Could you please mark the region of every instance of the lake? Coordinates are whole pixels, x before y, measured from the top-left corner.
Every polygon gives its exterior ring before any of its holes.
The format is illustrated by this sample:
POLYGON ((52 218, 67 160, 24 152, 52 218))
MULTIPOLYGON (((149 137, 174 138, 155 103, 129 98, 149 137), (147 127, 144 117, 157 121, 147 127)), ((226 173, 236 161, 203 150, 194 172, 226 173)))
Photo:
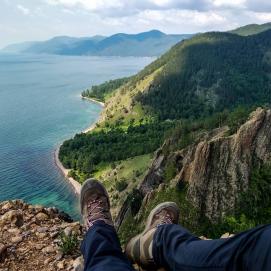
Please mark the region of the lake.
POLYGON ((130 57, 126 58, 114 57, 76 57, 37 55, 10 55, 0 54, 0 201, 10 199, 23 199, 29 203, 50 206, 55 206, 71 215, 74 219, 79 217, 78 208, 78 200, 69 184, 59 171, 54 162, 54 151, 64 140, 85 129, 96 121, 102 109, 99 105, 85 101, 80 98, 81 91, 94 84, 98 84, 108 80, 128 76, 134 74, 151 62, 153 58, 138 58, 130 57))

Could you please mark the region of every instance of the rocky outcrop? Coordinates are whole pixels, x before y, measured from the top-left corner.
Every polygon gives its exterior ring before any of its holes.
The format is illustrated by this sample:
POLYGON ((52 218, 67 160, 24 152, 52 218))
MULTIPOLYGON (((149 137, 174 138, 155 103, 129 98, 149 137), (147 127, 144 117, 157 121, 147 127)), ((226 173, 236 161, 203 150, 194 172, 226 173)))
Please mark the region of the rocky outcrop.
POLYGON ((248 188, 251 173, 254 168, 271 160, 271 110, 263 109, 260 108, 252 113, 248 121, 240 127, 235 134, 228 136, 228 128, 224 127, 214 130, 207 134, 200 136, 200 140, 184 149, 165 155, 162 149, 158 151, 150 169, 140 186, 140 190, 146 198, 143 202, 146 202, 152 190, 157 188, 160 184, 164 182, 164 170, 166 165, 169 161, 175 164, 177 174, 173 180, 171 180, 170 185, 179 185, 184 183, 188 184, 188 191, 187 198, 199 211, 213 222, 217 222, 221 217, 236 207, 240 193, 244 191, 248 188))
POLYGON ((271 110, 258 109, 253 113, 248 121, 240 127, 236 134, 229 136, 221 136, 202 141, 198 144, 178 153, 182 158, 179 162, 183 166, 175 179, 178 183, 185 182, 189 183, 188 193, 188 197, 195 207, 196 207, 207 217, 212 221, 215 222, 221 217, 228 212, 235 209, 239 195, 248 188, 250 178, 252 169, 271 160, 271 110))
POLYGON ((78 246, 83 234, 81 225, 77 222, 67 222, 71 221, 69 217, 60 212, 55 208, 44 208, 40 206, 35 206, 29 205, 20 200, 0 202, 0 270, 5 271, 16 271, 43 270, 47 271, 56 270, 82 270, 82 260, 78 246), (61 248, 61 244, 60 235, 61 233, 67 236, 76 235, 79 242, 72 252, 66 255, 61 248))
POLYGON ((160 149, 156 152, 155 157, 156 157, 152 162, 152 164, 150 168, 139 188, 140 191, 145 195, 146 195, 152 191, 154 187, 156 187, 164 181, 163 175, 164 173, 164 168, 167 160, 161 149, 160 149))

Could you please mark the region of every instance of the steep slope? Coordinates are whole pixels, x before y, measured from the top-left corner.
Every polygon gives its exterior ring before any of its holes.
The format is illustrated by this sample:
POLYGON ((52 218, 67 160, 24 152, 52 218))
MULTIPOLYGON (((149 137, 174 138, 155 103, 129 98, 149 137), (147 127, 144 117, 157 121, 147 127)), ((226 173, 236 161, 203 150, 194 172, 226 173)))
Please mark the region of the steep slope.
POLYGON ((167 53, 147 67, 123 86, 116 90, 108 97, 103 117, 109 124, 122 122, 127 125, 132 119, 138 120, 143 119, 157 119, 162 120, 186 118, 197 118, 219 112, 227 108, 231 109, 239 105, 255 105, 270 104, 270 69, 271 29, 258 35, 243 37, 232 34, 215 32, 198 35, 175 46, 167 53))
POLYGON ((214 235, 218 236, 224 231, 233 231, 233 232, 271 221, 269 215, 271 199, 270 195, 271 173, 271 111, 259 108, 251 114, 250 118, 232 135, 228 135, 229 128, 226 126, 198 136, 194 143, 182 149, 168 152, 168 148, 174 143, 170 139, 166 141, 162 148, 158 150, 150 168, 136 194, 127 198, 116 220, 116 224, 120 227, 120 233, 125 241, 130 236, 126 229, 131 225, 138 225, 132 234, 140 230, 143 226, 145 215, 153 206, 164 201, 171 200, 177 202, 182 212, 181 223, 188 228, 198 234, 214 235), (238 224, 239 216, 243 217, 242 228, 238 224), (225 223, 229 217, 236 225, 225 223), (166 177, 169 170, 173 170, 170 178, 166 177), (141 209, 135 208, 136 203, 141 209))
POLYGON ((188 197, 194 205, 212 221, 217 221, 222 215, 230 212, 235 209, 239 197, 243 191, 247 190, 252 171, 252 169, 271 161, 271 110, 258 109, 251 114, 249 120, 239 128, 235 134, 228 136, 226 127, 215 130, 206 137, 201 137, 199 141, 183 149, 176 151, 168 156, 163 153, 158 153, 149 172, 141 185, 141 191, 145 194, 150 193, 153 189, 165 181, 163 172, 168 162, 167 159, 174 161, 177 169, 176 174, 171 181, 175 185, 188 184, 188 197))
POLYGON ((192 116, 198 117, 228 108, 232 108, 239 104, 249 105, 259 103, 270 103, 270 81, 269 77, 270 69, 269 52, 271 45, 271 31, 267 31, 257 35, 246 37, 240 37, 236 35, 225 33, 207 33, 193 38, 175 46, 168 54, 168 58, 161 73, 155 77, 148 90, 137 97, 137 101, 146 106, 151 108, 153 112, 157 113, 160 119, 188 118, 192 116))
POLYGON ((231 31, 230 32, 234 34, 237 34, 243 36, 254 35, 271 29, 271 23, 267 23, 263 24, 251 24, 244 26, 238 28, 231 31))

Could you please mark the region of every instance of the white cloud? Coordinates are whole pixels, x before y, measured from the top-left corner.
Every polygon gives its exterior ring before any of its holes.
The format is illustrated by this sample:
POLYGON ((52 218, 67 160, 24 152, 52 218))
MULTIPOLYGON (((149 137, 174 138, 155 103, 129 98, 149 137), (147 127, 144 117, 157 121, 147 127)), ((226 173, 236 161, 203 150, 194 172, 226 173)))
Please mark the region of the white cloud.
POLYGON ((30 14, 30 10, 27 8, 19 4, 17 5, 17 9, 25 15, 29 15, 30 14))
POLYGON ((213 2, 212 0, 214 7, 234 8, 245 8, 246 0, 214 0, 213 2))
POLYGON ((166 32, 177 33, 187 33, 200 32, 208 30, 217 30, 219 29, 224 30, 226 26, 230 27, 233 25, 223 15, 212 11, 203 12, 192 10, 173 10, 162 11, 158 10, 147 10, 141 13, 134 18, 136 22, 141 22, 147 25, 158 28, 166 32))
POLYGON ((257 20, 258 21, 262 23, 266 22, 270 22, 271 20, 271 13, 257 12, 253 12, 251 15, 252 20, 256 18, 257 20))
MULTIPOLYGON (((198 20, 205 21, 205 17, 212 14, 210 20, 214 20, 216 14, 216 18, 221 17, 223 11, 229 17, 230 13, 236 16, 242 16, 242 13, 251 12, 261 12, 266 13, 271 12, 271 0, 43 0, 48 4, 61 7, 72 12, 76 10, 84 10, 88 12, 104 18, 113 18, 132 17, 140 14, 144 12, 155 11, 159 11, 165 14, 169 13, 166 11, 171 11, 185 12, 190 11, 197 12, 198 20)), ((266 18, 269 17, 265 15, 266 18)), ((193 16, 192 19, 194 21, 193 16)))
POLYGON ((58 35, 83 36, 89 36, 97 34, 108 35, 120 32, 136 33, 153 29, 158 29, 167 33, 192 33, 216 30, 229 30, 244 25, 254 23, 263 23, 271 21, 271 0, 26 0, 1 0, 0 19, 0 24, 6 29, 14 29, 14 31, 2 31, 0 46, 10 43, 27 40, 43 40, 58 35))
POLYGON ((271 10, 271 1, 269 0, 258 0, 260 1, 254 0, 247 0, 246 3, 248 10, 254 11, 257 12, 261 12, 265 13, 269 12, 270 14, 271 10))
POLYGON ((48 4, 55 5, 63 5, 67 7, 72 7, 76 6, 78 7, 82 7, 88 10, 93 11, 101 10, 102 9, 119 8, 123 7, 123 3, 121 3, 125 1, 117 0, 45 0, 48 4))

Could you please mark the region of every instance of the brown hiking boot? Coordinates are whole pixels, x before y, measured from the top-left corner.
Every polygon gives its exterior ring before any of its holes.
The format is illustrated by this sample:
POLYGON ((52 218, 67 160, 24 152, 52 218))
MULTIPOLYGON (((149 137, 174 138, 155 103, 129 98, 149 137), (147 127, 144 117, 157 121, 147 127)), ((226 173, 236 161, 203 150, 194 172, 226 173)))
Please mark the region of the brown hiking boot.
POLYGON ((176 204, 177 203, 171 202, 166 202, 161 204, 160 204, 153 209, 148 217, 146 226, 144 231, 140 234, 130 240, 126 247, 125 252, 128 257, 132 262, 137 264, 143 268, 149 269, 157 267, 153 259, 152 249, 153 245, 153 237, 158 225, 171 224, 177 224, 179 219, 179 209, 176 204))
POLYGON ((110 210, 110 206, 109 197, 105 188, 101 183, 94 179, 87 179, 84 183, 81 189, 80 198, 81 212, 83 219, 83 221, 87 229, 88 230, 95 222, 99 221, 103 221, 109 225, 114 226, 111 215, 110 210))

